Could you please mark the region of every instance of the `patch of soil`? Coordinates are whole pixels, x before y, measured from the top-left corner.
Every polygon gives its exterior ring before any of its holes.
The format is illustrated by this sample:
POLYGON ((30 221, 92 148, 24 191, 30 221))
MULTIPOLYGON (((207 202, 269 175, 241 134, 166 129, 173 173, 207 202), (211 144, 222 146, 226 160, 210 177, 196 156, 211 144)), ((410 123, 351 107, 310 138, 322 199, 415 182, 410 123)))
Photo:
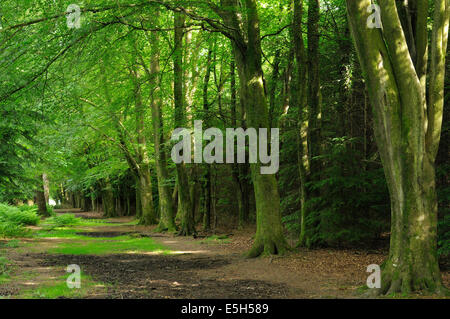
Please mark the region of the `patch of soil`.
POLYGON ((217 269, 231 263, 227 259, 218 256, 210 257, 188 257, 181 255, 176 256, 123 254, 101 256, 91 255, 80 255, 76 256, 66 255, 36 254, 41 266, 65 266, 71 264, 78 264, 83 272, 91 276, 93 280, 112 285, 108 290, 107 296, 101 296, 107 298, 197 298, 285 298, 287 294, 287 287, 282 284, 277 284, 259 280, 248 279, 206 278, 199 275, 197 269, 207 270, 217 269))
POLYGON ((13 296, 18 294, 19 292, 19 288, 17 287, 5 285, 1 285, 0 288, 0 296, 13 296))

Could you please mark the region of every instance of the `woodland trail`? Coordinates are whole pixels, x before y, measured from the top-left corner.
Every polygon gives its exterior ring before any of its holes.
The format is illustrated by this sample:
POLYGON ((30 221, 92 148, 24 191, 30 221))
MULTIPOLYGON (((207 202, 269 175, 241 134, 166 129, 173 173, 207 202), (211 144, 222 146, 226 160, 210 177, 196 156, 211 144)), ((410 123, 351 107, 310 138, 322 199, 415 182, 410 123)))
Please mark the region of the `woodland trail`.
MULTIPOLYGON (((326 249, 294 251, 282 257, 247 259, 242 255, 252 244, 252 229, 231 233, 226 239, 219 236, 194 238, 190 237, 180 237, 169 234, 152 233, 152 228, 129 224, 130 218, 111 218, 100 226, 79 227, 77 234, 85 237, 75 238, 45 236, 23 239, 24 244, 16 248, 2 248, 13 265, 10 280, 0 284, 0 296, 8 298, 139 298, 323 298, 358 298, 360 289, 365 283, 367 276, 366 265, 382 262, 387 251, 334 250, 326 249), (87 245, 97 239, 98 243, 119 245, 126 242, 124 235, 137 239, 133 243, 150 238, 159 246, 164 246, 170 253, 166 254, 156 251, 146 251, 119 249, 110 253, 97 254, 85 253, 68 254, 51 251, 66 244, 87 245), (83 274, 81 291, 65 291, 66 267, 71 264, 79 265, 83 274), (61 293, 50 289, 53 285, 63 286, 61 293)), ((95 213, 76 213, 85 218, 99 218, 95 213)), ((447 286, 450 280, 449 270, 442 272, 447 286)))

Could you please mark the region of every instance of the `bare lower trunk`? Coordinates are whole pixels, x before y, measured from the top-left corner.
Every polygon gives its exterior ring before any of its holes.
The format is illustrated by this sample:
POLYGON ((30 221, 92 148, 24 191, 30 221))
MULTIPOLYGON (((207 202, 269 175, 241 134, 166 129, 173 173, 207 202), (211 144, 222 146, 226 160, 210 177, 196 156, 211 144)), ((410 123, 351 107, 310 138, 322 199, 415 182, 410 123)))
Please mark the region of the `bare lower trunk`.
POLYGON ((38 188, 36 191, 36 203, 38 207, 38 214, 44 216, 49 216, 49 214, 47 208, 46 200, 45 195, 43 180, 42 176, 39 176, 38 188))
POLYGON ((179 190, 178 194, 179 198, 179 212, 181 221, 179 235, 183 236, 187 236, 195 234, 194 218, 193 213, 191 200, 189 190, 189 186, 188 179, 185 168, 182 164, 177 164, 177 169, 179 190))
MULTIPOLYGON (((265 92, 261 60, 262 56, 260 39, 259 20, 256 1, 246 0, 246 15, 248 26, 246 33, 246 40, 242 41, 241 34, 238 41, 233 41, 233 51, 240 80, 241 97, 248 121, 248 127, 259 128, 269 128, 269 118, 267 100, 265 92)), ((280 200, 276 178, 274 174, 261 174, 261 162, 250 164, 251 175, 255 193, 257 227, 254 244, 247 256, 256 257, 262 254, 281 254, 285 252, 288 246, 283 234, 283 229, 281 219, 280 200)), ((233 16, 225 15, 226 22, 238 29, 238 15, 235 11, 233 16)), ((237 10, 235 5, 233 10, 237 10)))
POLYGON ((424 159, 422 172, 411 172, 408 176, 422 176, 422 179, 411 179, 403 183, 399 182, 390 187, 391 195, 391 228, 390 251, 388 258, 383 265, 381 294, 389 294, 400 292, 408 293, 412 291, 426 290, 440 293, 444 292, 438 264, 437 252, 437 202, 434 179, 434 168, 428 160, 424 159))
POLYGON ((138 220, 142 215, 142 207, 141 200, 140 183, 138 179, 136 181, 136 197, 135 195, 136 206, 135 215, 138 220))
POLYGON ((118 215, 117 214, 114 203, 114 196, 110 183, 107 182, 105 187, 103 191, 102 197, 103 211, 105 217, 115 217, 118 215))
POLYGON ((205 178, 204 193, 205 200, 204 201, 204 206, 203 225, 203 229, 208 232, 211 228, 211 222, 212 200, 211 187, 212 187, 211 182, 211 169, 209 165, 206 168, 205 178))
POLYGON ((45 200, 46 204, 49 204, 50 188, 49 184, 49 180, 47 174, 44 173, 42 176, 43 180, 43 185, 45 200))
POLYGON ((141 205, 142 209, 142 214, 140 218, 139 223, 143 225, 153 225, 157 223, 156 213, 154 208, 153 201, 152 187, 151 180, 150 172, 148 169, 144 169, 139 172, 141 205))

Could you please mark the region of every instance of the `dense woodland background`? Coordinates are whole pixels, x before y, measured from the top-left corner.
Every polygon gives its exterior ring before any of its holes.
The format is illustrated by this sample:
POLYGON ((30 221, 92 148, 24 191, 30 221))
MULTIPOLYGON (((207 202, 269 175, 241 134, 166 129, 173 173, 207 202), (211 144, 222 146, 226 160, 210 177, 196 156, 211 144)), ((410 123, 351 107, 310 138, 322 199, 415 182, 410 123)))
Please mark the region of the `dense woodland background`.
MULTIPOLYGON (((235 2, 242 10, 246 2, 222 1, 215 10, 204 1, 126 1, 86 0, 81 3, 81 28, 69 29, 64 12, 73 1, 1 1, 0 8, 0 124, 0 202, 18 205, 34 199, 40 206, 41 213, 46 214, 42 198, 51 198, 60 203, 57 207, 79 207, 85 211, 101 211, 106 217, 135 215, 143 225, 159 223, 160 230, 178 230, 183 234, 227 228, 243 228, 257 224, 257 198, 249 164, 192 164, 183 166, 184 176, 170 158, 171 134, 175 127, 191 127, 196 119, 203 119, 203 128, 248 127, 246 101, 241 93, 239 72, 233 51, 236 45, 225 32, 236 32, 218 23, 218 12, 235 2), (177 212, 175 222, 163 221, 162 210, 177 212), (190 207, 184 207, 183 194, 187 194, 190 207)), ((344 0, 298 1, 285 0, 273 1, 258 1, 262 69, 269 127, 280 127, 280 169, 276 175, 284 235, 299 239, 299 243, 308 247, 372 247, 387 246, 390 229, 390 200, 384 172, 374 135, 374 118, 360 63, 351 36, 344 0), (299 46, 303 46, 304 55, 298 56, 299 46), (299 63, 307 71, 298 73, 299 63)), ((447 48, 444 110, 441 138, 435 166, 438 200, 438 253, 442 260, 450 253, 450 123, 449 108, 450 68, 447 48)), ((428 26, 430 31, 433 20, 429 17, 428 26)))

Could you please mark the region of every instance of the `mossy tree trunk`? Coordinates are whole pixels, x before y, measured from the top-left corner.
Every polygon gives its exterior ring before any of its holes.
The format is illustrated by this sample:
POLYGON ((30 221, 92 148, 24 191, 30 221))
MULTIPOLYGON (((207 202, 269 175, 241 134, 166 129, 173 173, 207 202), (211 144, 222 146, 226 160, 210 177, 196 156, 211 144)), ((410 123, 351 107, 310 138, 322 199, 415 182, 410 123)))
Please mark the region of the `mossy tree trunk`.
POLYGON ((141 219, 140 218, 142 215, 142 207, 141 200, 140 187, 140 183, 136 178, 136 194, 135 198, 136 204, 136 214, 135 214, 137 219, 141 219))
POLYGON ((306 244, 306 220, 307 210, 306 203, 308 199, 308 194, 306 186, 310 173, 310 164, 308 148, 309 131, 308 127, 309 121, 309 110, 306 106, 307 98, 306 100, 308 84, 307 83, 307 62, 302 30, 303 0, 294 0, 294 14, 292 28, 292 34, 294 49, 295 62, 293 68, 293 78, 291 83, 290 96, 291 103, 293 107, 297 112, 297 132, 296 136, 297 162, 300 182, 299 189, 300 210, 299 214, 300 224, 300 233, 297 245, 302 246, 306 244))
POLYGON ((139 224, 146 225, 153 225, 157 223, 157 219, 156 212, 154 208, 151 178, 150 171, 149 158, 147 146, 147 141, 145 135, 145 110, 142 102, 141 81, 141 76, 139 71, 136 67, 136 61, 132 61, 134 62, 132 73, 133 73, 135 106, 136 128, 138 146, 137 144, 137 159, 138 165, 136 169, 138 178, 140 185, 140 197, 142 212, 139 220, 139 224))
MULTIPOLYGON (((164 133, 162 113, 162 103, 160 86, 161 82, 160 66, 159 62, 160 58, 159 44, 159 32, 153 31, 150 36, 151 48, 151 61, 149 73, 149 77, 151 82, 151 99, 152 121, 154 141, 156 170, 158 182, 159 203, 160 217, 157 231, 175 231, 176 227, 174 219, 174 208, 170 186, 168 183, 169 175, 167 169, 167 165, 166 152, 164 148, 164 133)), ((154 15, 155 25, 159 25, 159 11, 156 11, 154 15)))
MULTIPOLYGON (((246 176, 248 172, 248 163, 234 163, 232 169, 232 174, 237 194, 238 206, 238 226, 241 230, 249 220, 249 209, 250 211, 249 200, 250 192, 246 176)), ((231 95, 231 109, 232 127, 236 128, 239 122, 240 127, 245 128, 244 112, 241 108, 238 111, 237 104, 236 75, 235 70, 236 68, 234 58, 230 65, 230 75, 231 79, 230 83, 231 95)))
POLYGON ((103 213, 105 217, 117 217, 117 213, 115 207, 114 195, 111 183, 108 179, 106 179, 102 192, 102 197, 103 213))
POLYGON ((44 216, 50 216, 47 209, 47 204, 45 195, 44 180, 43 175, 39 175, 41 176, 38 176, 38 185, 35 194, 36 199, 36 203, 38 207, 37 211, 39 215, 44 216))
MULTIPOLYGON (((174 68, 174 97, 175 119, 175 128, 179 128, 186 127, 186 122, 184 106, 183 83, 183 30, 185 18, 182 13, 174 12, 174 24, 175 28, 174 33, 174 50, 173 54, 174 68)), ((195 229, 193 211, 193 206, 191 202, 189 182, 187 174, 187 169, 185 163, 176 164, 176 168, 178 185, 178 209, 181 220, 180 230, 179 235, 183 235, 187 236, 195 233, 195 229)))
POLYGON ((43 180, 43 186, 45 199, 47 206, 49 203, 50 189, 48 176, 47 175, 45 172, 42 176, 43 180))
MULTIPOLYGON (((249 127, 257 128, 269 128, 268 102, 265 92, 261 60, 262 56, 261 43, 257 5, 255 0, 246 0, 244 13, 246 20, 243 27, 241 19, 243 15, 239 14, 237 0, 222 0, 221 6, 227 10, 215 9, 222 17, 226 25, 232 28, 230 36, 232 40, 233 50, 240 80, 240 91, 246 114, 249 127)), ((248 253, 248 257, 256 257, 262 254, 282 254, 288 248, 283 233, 283 229, 281 221, 280 202, 276 177, 272 174, 261 174, 260 169, 262 163, 258 162, 250 165, 252 179, 255 193, 257 227, 255 239, 252 249, 248 253)))
POLYGON ((427 18, 428 12, 427 1, 411 2, 407 7, 414 30, 404 29, 394 0, 379 0, 383 29, 369 29, 366 24, 370 13, 366 12, 371 0, 347 0, 347 9, 350 26, 364 75, 374 115, 374 124, 375 135, 382 161, 391 198, 391 234, 389 255, 383 266, 382 273, 382 286, 376 293, 389 294, 399 292, 406 293, 423 290, 439 293, 444 292, 437 257, 437 204, 434 165, 440 138, 443 109, 443 94, 446 50, 447 46, 450 5, 449 0, 434 0, 434 17, 431 41, 431 59, 428 88, 426 84, 428 40, 427 33, 427 18))
POLYGON ((141 204, 142 210, 141 215, 139 220, 139 224, 144 225, 152 225, 157 224, 157 219, 156 212, 154 208, 151 178, 149 165, 142 163, 139 173, 140 189, 141 204))

